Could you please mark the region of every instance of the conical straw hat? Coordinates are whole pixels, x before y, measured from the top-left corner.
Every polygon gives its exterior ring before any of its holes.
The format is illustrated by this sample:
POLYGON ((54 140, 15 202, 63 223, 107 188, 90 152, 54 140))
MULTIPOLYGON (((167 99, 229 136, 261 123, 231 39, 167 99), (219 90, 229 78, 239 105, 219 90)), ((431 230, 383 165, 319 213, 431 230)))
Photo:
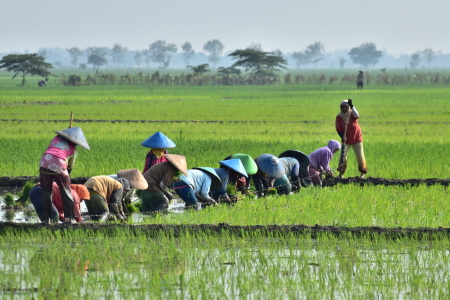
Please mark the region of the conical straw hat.
POLYGON ((88 144, 81 128, 79 127, 73 127, 64 130, 58 131, 56 133, 61 136, 70 141, 88 150, 90 150, 90 148, 88 144))
POLYGON ((309 160, 308 156, 300 151, 296 150, 288 150, 286 151, 285 151, 279 155, 279 158, 286 157, 292 157, 296 159, 297 159, 300 164, 300 170, 305 170, 308 168, 309 164, 309 160))
POLYGON ((213 190, 214 190, 218 189, 222 187, 222 182, 220 178, 213 168, 209 167, 196 167, 192 169, 197 169, 204 172, 208 174, 212 181, 210 189, 213 190))
POLYGON ((163 155, 167 158, 167 160, 186 176, 188 175, 187 170, 187 164, 186 159, 183 155, 167 154, 163 155))
POLYGON ((176 147, 176 144, 161 132, 157 132, 142 142, 141 145, 148 148, 158 148, 165 149, 172 148, 176 147))
POLYGON ((233 159, 237 158, 240 159, 248 175, 252 175, 257 173, 258 168, 255 162, 250 155, 246 154, 238 153, 235 154, 230 157, 233 159))
POLYGON ((266 174, 271 177, 275 178, 279 178, 283 176, 285 172, 284 168, 276 156, 269 154, 262 154, 255 159, 256 163, 261 170, 266 174))
POLYGON ((147 182, 141 173, 138 169, 127 169, 125 170, 121 170, 117 172, 117 176, 120 178, 124 178, 128 180, 131 186, 132 187, 141 190, 145 190, 149 187, 147 182))
POLYGON ((218 162, 223 165, 248 178, 248 175, 240 159, 236 158, 234 159, 225 160, 218 162))

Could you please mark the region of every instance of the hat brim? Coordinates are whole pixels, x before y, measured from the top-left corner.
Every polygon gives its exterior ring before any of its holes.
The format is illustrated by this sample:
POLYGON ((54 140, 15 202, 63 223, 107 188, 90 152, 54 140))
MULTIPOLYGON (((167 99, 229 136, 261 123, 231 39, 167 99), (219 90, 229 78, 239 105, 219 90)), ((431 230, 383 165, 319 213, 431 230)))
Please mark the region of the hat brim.
POLYGON ((192 169, 196 169, 199 170, 208 174, 212 181, 211 184, 210 189, 213 190, 219 189, 222 187, 222 183, 220 179, 217 174, 212 173, 211 171, 206 168, 202 167, 196 167, 192 169))
POLYGON ((181 155, 170 154, 166 154, 164 155, 167 159, 174 167, 180 171, 186 176, 188 176, 186 159, 185 157, 181 155))
POLYGON ((286 157, 292 157, 298 160, 300 164, 300 170, 305 170, 308 168, 309 164, 309 159, 307 155, 300 151, 296 150, 289 150, 285 151, 279 155, 279 158, 286 157))
POLYGON ((119 178, 123 178, 127 179, 131 187, 134 188, 141 190, 146 190, 148 187, 148 183, 138 169, 129 169, 125 170, 117 171, 117 175, 119 178))

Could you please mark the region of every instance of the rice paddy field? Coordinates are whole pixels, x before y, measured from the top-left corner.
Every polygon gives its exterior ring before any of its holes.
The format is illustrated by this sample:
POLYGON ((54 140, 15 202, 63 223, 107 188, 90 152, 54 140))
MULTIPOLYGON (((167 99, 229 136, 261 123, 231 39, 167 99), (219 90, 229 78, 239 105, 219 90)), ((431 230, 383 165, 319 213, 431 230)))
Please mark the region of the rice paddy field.
MULTIPOLYGON (((313 236, 307 232, 295 234, 259 231, 240 233, 181 230, 179 234, 160 228, 198 225, 261 226, 281 225, 330 226, 337 228, 371 227, 393 229, 450 228, 450 212, 448 186, 443 184, 386 186, 380 185, 338 184, 331 187, 302 189, 296 194, 257 199, 248 197, 232 206, 209 207, 198 212, 170 213, 154 217, 133 216, 127 225, 84 226, 46 228, 32 222, 28 228, 5 223, 0 228, 0 268, 3 278, 0 284, 0 298, 35 299, 55 299, 79 297, 86 299, 181 299, 445 299, 449 297, 449 235, 445 233, 395 236, 387 234, 354 235, 350 233, 338 236, 326 231, 313 236), (161 224, 152 234, 133 227, 161 224)), ((186 156, 188 167, 219 167, 218 161, 236 152, 246 153, 254 157, 264 153, 277 155, 290 148, 307 154, 327 144, 329 139, 339 139, 333 126, 341 100, 351 98, 359 112, 369 177, 392 179, 449 179, 450 169, 450 88, 441 84, 380 85, 370 84, 359 92, 353 84, 246 86, 61 86, 53 77, 46 88, 38 88, 36 78, 28 78, 28 84, 22 87, 6 73, 0 73, 0 177, 37 176, 40 157, 57 131, 69 127, 70 112, 74 112, 74 126, 81 127, 91 147, 90 151, 79 149, 79 156, 71 176, 76 177, 113 174, 122 169, 143 168, 147 150, 139 144, 154 132, 161 131, 178 145, 169 152, 186 156)), ((350 153, 346 177, 359 176, 354 154, 350 153)), ((331 164, 334 170, 338 162, 337 154, 331 164)))

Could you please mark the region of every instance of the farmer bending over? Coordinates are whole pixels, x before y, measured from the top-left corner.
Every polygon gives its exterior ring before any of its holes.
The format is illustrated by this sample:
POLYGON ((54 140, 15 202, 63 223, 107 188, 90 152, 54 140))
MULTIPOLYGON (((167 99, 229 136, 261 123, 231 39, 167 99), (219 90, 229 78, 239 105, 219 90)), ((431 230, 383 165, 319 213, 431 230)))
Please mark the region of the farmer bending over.
POLYGON ((309 174, 314 185, 322 185, 322 175, 324 174, 329 177, 333 176, 329 163, 333 157, 335 153, 341 149, 341 145, 338 141, 334 140, 330 140, 327 146, 318 149, 309 154, 309 174))
MULTIPOLYGON (((80 212, 80 205, 81 201, 90 199, 90 195, 87 189, 84 185, 74 184, 70 185, 72 197, 74 202, 74 207, 73 207, 75 219, 77 222, 81 222, 82 220, 80 212)), ((52 198, 51 217, 51 221, 55 223, 58 222, 58 216, 60 221, 64 222, 64 213, 61 195, 58 185, 55 183, 53 183, 52 188, 52 198)), ((39 218, 42 223, 46 221, 42 196, 41 186, 39 183, 30 189, 29 196, 30 200, 34 207, 39 218)))
MULTIPOLYGON (((227 192, 227 185, 230 183, 235 189, 239 181, 242 183, 241 177, 245 180, 249 177, 248 176, 246 170, 240 159, 236 158, 220 161, 220 168, 214 168, 215 171, 220 178, 222 183, 217 189, 212 189, 212 193, 214 198, 220 202, 232 202, 238 198, 233 195, 229 195, 227 192), (234 179, 234 181, 230 180, 234 179)), ((245 184, 245 181, 243 183, 245 184)))
POLYGON ((174 181, 173 186, 175 191, 186 204, 186 208, 194 208, 195 210, 199 210, 200 206, 199 202, 203 202, 211 205, 218 206, 217 202, 209 196, 209 194, 211 187, 216 188, 221 186, 221 180, 213 168, 205 167, 199 167, 187 171, 188 175, 187 176, 183 174, 179 177, 179 180, 174 181))
POLYGON ((140 196, 142 200, 142 212, 153 212, 164 211, 168 209, 170 200, 172 200, 172 194, 167 189, 174 179, 179 177, 181 173, 188 176, 186 160, 184 156, 172 154, 165 154, 164 156, 169 161, 156 164, 146 171, 143 175, 148 184, 148 188, 140 193, 140 196))
POLYGON ((110 211, 112 211, 119 220, 125 220, 126 218, 122 208, 121 201, 123 194, 130 190, 130 186, 128 180, 124 178, 120 178, 116 180, 108 176, 101 175, 92 177, 84 184, 89 191, 90 195, 90 200, 85 202, 87 208, 92 220, 102 223, 106 222, 110 217, 110 211))

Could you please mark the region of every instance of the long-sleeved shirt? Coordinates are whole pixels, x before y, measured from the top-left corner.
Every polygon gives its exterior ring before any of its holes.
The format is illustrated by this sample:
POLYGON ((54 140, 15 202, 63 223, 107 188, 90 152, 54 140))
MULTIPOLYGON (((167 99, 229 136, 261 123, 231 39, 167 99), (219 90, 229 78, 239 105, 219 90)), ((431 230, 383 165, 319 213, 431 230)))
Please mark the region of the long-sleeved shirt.
MULTIPOLYGON (((90 199, 89 194, 86 195, 88 189, 84 190, 76 185, 71 185, 71 192, 74 203, 74 214, 76 222, 81 222, 82 220, 80 210, 80 205, 81 201, 85 199, 90 199)), ((52 202, 55 206, 59 214, 59 219, 64 222, 64 211, 63 207, 61 194, 58 185, 55 183, 53 183, 52 188, 52 202)))
POLYGON ((311 167, 317 170, 330 170, 329 163, 332 159, 333 155, 332 151, 326 146, 318 149, 314 151, 308 155, 310 162, 310 169, 311 167))
POLYGON ((144 177, 148 183, 147 191, 154 193, 160 192, 167 193, 166 187, 172 182, 174 174, 178 171, 173 164, 169 162, 163 162, 153 166, 143 174, 144 177))
POLYGON ((212 181, 208 174, 199 170, 193 169, 188 171, 188 176, 182 175, 181 174, 180 179, 184 182, 197 194, 205 201, 210 201, 212 200, 209 195, 209 193, 212 181))
POLYGON ((214 169, 221 180, 222 184, 222 186, 218 191, 220 196, 226 193, 228 183, 230 179, 229 171, 227 169, 221 168, 214 168, 214 169))
MULTIPOLYGON (((141 173, 144 173, 153 166, 159 163, 166 162, 168 161, 166 157, 164 155, 159 158, 150 150, 147 154, 143 172, 141 173)), ((165 149, 164 154, 166 154, 169 152, 166 150, 165 149)))
POLYGON ((285 175, 290 179, 293 177, 298 177, 300 164, 297 159, 296 159, 292 157, 282 157, 284 158, 279 158, 280 163, 282 164, 285 170, 285 175))
MULTIPOLYGON (((347 126, 346 135, 346 139, 345 143, 348 144, 355 144, 363 142, 362 134, 361 129, 357 121, 359 117, 359 113, 357 111, 355 107, 353 107, 351 112, 349 124, 348 122, 347 126)), ((346 125, 344 121, 340 115, 337 115, 336 118, 336 124, 335 122, 337 132, 345 132, 345 125, 346 125)))
POLYGON ((100 175, 102 176, 95 176, 91 178, 83 185, 102 196, 109 204, 116 203, 120 203, 123 191, 123 187, 120 182, 108 176, 100 175))

